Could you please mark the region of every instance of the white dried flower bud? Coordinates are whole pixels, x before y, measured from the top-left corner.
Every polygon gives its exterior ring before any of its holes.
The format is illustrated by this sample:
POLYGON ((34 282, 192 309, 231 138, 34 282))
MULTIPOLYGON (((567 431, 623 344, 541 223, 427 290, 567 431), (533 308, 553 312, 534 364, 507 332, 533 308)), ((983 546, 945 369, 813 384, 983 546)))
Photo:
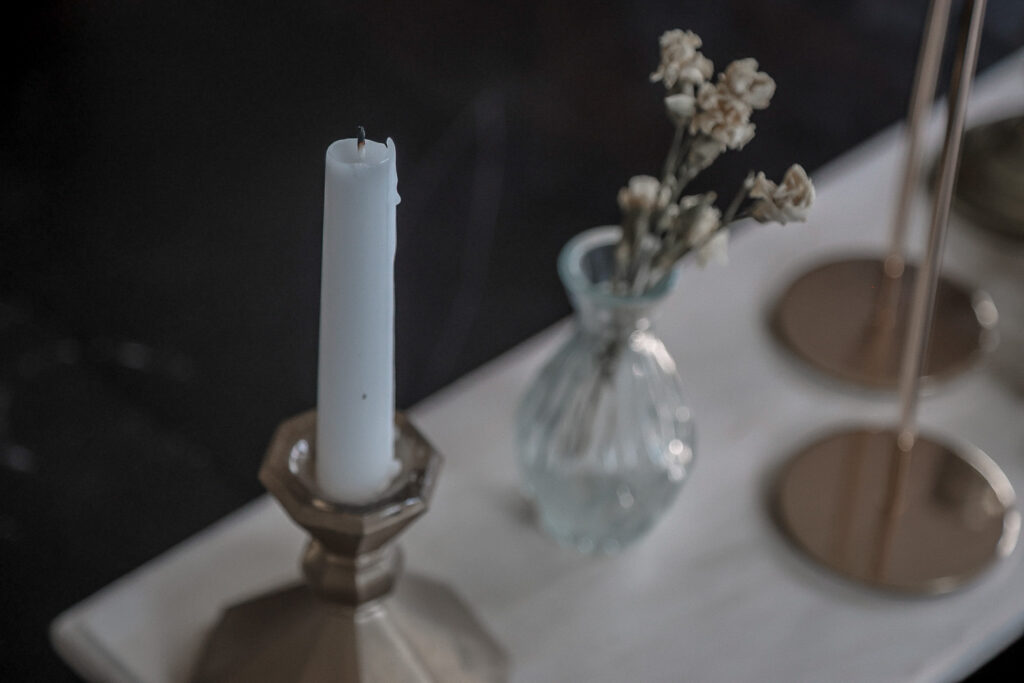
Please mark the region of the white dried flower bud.
POLYGON ((765 223, 770 222, 784 222, 784 216, 781 210, 775 203, 774 196, 778 186, 772 181, 767 179, 763 172, 758 172, 748 196, 756 200, 753 204, 750 211, 752 217, 759 222, 765 223))
POLYGON ((756 199, 771 199, 778 186, 775 183, 767 178, 763 172, 758 172, 753 181, 749 192, 749 196, 756 199))
POLYGON ((686 162, 688 166, 696 172, 704 169, 711 165, 717 158, 726 149, 726 145, 710 137, 704 136, 698 136, 693 139, 688 152, 686 162))
POLYGON ((815 197, 813 183, 800 164, 794 164, 787 171, 780 186, 766 178, 763 172, 758 173, 749 194, 755 201, 751 209, 752 218, 760 222, 777 222, 783 224, 794 221, 804 221, 815 197))
POLYGON ((750 106, 733 95, 721 80, 717 86, 707 83, 703 84, 697 92, 698 111, 690 122, 690 133, 695 135, 701 132, 731 149, 740 149, 754 137, 755 127, 749 120, 752 110, 750 106))
POLYGON ((669 90, 677 85, 698 85, 711 77, 713 73, 713 63, 698 51, 702 44, 701 39, 691 31, 675 29, 666 32, 660 37, 661 61, 658 70, 651 74, 650 78, 652 82, 662 81, 669 90))
POLYGON ((728 263, 728 230, 722 229, 696 250, 696 258, 699 265, 703 267, 711 263, 716 263, 724 265, 728 263))
POLYGON ((620 189, 618 196, 618 202, 621 209, 624 213, 639 212, 647 213, 654 209, 658 202, 661 189, 661 185, 657 178, 645 175, 631 177, 627 187, 620 189))
POLYGON ((803 167, 798 164, 794 164, 787 170, 779 190, 784 204, 792 211, 799 212, 799 217, 794 220, 805 220, 807 213, 815 200, 815 190, 811 180, 803 167))
POLYGON ((665 208, 670 202, 672 195, 672 187, 668 184, 659 184, 660 188, 657 197, 657 208, 665 208))
POLYGON ((767 73, 758 71, 758 63, 755 59, 747 58, 732 62, 720 77, 720 82, 725 84, 730 93, 753 109, 763 109, 767 108, 776 88, 775 82, 767 73))
POLYGON ((678 220, 680 216, 680 207, 676 204, 672 204, 665 207, 658 222, 658 229, 664 232, 671 231, 678 227, 678 220))
POLYGON ((720 226, 721 212, 715 207, 710 204, 711 199, 704 195, 691 195, 684 197, 679 201, 679 205, 683 219, 689 223, 685 237, 687 245, 696 246, 700 244, 720 226))
POLYGON ((696 111, 696 100, 694 96, 689 94, 676 94, 665 97, 665 104, 670 119, 678 125, 686 124, 694 115, 696 111))

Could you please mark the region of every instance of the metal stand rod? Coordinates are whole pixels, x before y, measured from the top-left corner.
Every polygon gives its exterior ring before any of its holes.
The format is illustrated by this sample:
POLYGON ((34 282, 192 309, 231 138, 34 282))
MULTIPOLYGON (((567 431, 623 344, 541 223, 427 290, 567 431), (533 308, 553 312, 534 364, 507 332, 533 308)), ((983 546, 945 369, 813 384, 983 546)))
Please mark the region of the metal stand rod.
MULTIPOLYGON (((904 131, 906 140, 898 191, 894 198, 887 252, 881 257, 847 257, 825 263, 797 278, 781 296, 772 318, 773 330, 797 356, 829 374, 865 386, 899 390, 914 297, 916 267, 906 258, 905 251, 913 202, 919 188, 923 162, 924 131, 935 93, 951 12, 951 0, 929 0, 904 131)), ((921 360, 922 387, 969 368, 990 346, 995 315, 978 308, 985 295, 947 277, 939 277, 938 287, 931 300, 930 338, 934 343, 921 360)))
MULTIPOLYGON (((954 447, 918 432, 915 419, 931 325, 944 322, 934 311, 942 299, 939 274, 971 83, 975 71, 986 0, 968 0, 963 8, 950 91, 948 116, 926 253, 915 277, 891 277, 876 260, 870 277, 908 287, 910 315, 902 353, 892 356, 901 394, 900 423, 894 428, 855 427, 838 430, 802 448, 780 474, 777 496, 777 516, 788 534, 807 555, 848 578, 881 588, 919 593, 944 593, 961 586, 1014 549, 1022 523, 1011 484, 994 461, 979 450, 964 444, 954 447)), ((838 279, 840 292, 864 292, 865 277, 838 279)), ((797 306, 801 322, 820 323, 820 307, 797 306)), ((944 330, 937 328, 936 351, 951 343, 944 330)), ((933 5, 931 22, 943 8, 933 5)))
POLYGON ((902 360, 900 381, 901 411, 898 444, 901 451, 908 454, 912 450, 916 434, 916 410, 919 398, 921 373, 928 342, 939 272, 939 262, 944 248, 953 190, 960 154, 968 101, 976 65, 986 5, 986 0, 968 0, 961 14, 961 24, 949 96, 949 111, 926 254, 916 277, 907 339, 902 360))
POLYGON ((911 201, 918 183, 923 156, 921 148, 922 130, 933 101, 938 78, 952 0, 932 0, 928 10, 925 33, 922 40, 912 88, 906 128, 906 154, 904 162, 902 182, 892 218, 890 247, 885 262, 885 274, 891 278, 899 278, 904 272, 904 247, 911 201))
POLYGON ((905 248, 911 205, 918 185, 923 159, 922 143, 923 130, 933 102, 941 65, 950 12, 951 0, 930 0, 911 92, 905 131, 906 146, 903 166, 902 181, 896 199, 892 216, 890 242, 888 252, 882 263, 882 280, 877 290, 874 318, 867 327, 865 344, 876 364, 882 364, 890 353, 899 316, 899 303, 904 287, 900 281, 905 271, 905 248))

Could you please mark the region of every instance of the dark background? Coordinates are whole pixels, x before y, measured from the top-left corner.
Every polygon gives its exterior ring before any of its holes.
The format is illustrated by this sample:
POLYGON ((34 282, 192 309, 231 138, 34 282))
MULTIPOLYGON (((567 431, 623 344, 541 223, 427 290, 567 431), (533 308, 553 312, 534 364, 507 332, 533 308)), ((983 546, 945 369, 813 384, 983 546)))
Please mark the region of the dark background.
MULTIPOLYGON (((645 80, 658 62, 657 38, 667 27, 693 28, 719 69, 735 57, 756 56, 779 85, 772 108, 755 116, 759 135, 741 154, 725 155, 701 183, 731 187, 752 167, 775 177, 795 160, 812 170, 899 118, 905 110, 925 7, 924 0, 726 0, 647 2, 342 2, 54 0, 27 4, 0 20, 3 42, 0 198, 0 677, 7 681, 75 680, 48 647, 45 628, 57 613, 262 492, 254 473, 276 423, 315 404, 323 155, 328 144, 363 123, 373 139, 395 138, 399 152, 400 189, 396 340, 398 404, 407 407, 569 312, 554 271, 555 253, 569 236, 589 226, 618 221, 615 193, 630 175, 659 169, 670 135, 657 86, 645 80)), ((991 0, 982 49, 982 68, 1024 44, 1024 2, 991 0)), ((993 680, 997 666, 1020 667, 1013 649, 975 678, 993 680)))

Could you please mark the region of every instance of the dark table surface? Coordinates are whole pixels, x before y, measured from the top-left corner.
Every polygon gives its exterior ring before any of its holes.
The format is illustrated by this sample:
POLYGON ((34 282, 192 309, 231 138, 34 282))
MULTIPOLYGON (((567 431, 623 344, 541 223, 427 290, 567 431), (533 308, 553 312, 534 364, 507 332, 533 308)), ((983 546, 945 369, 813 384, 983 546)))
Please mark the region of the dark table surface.
MULTIPOLYGON (((669 2, 447 2, 280 3, 263 0, 178 3, 52 0, 22 4, 20 18, 1 22, 6 50, 0 153, 0 676, 5 681, 76 680, 47 645, 46 626, 59 612, 262 492, 254 473, 275 424, 315 403, 323 154, 328 143, 366 124, 371 137, 397 140, 401 195, 396 282, 396 361, 399 406, 410 405, 569 312, 553 268, 560 244, 580 229, 618 220, 615 193, 630 175, 658 169, 670 135, 657 88, 645 80, 657 61, 657 36, 667 27, 693 28, 719 67, 736 57, 755 56, 779 84, 773 107, 757 117, 758 137, 740 154, 727 155, 699 182, 706 187, 735 184, 751 167, 777 175, 794 161, 812 170, 899 118, 905 110, 925 6, 921 0, 816 0, 669 2)), ((983 43, 982 68, 1024 44, 1024 2, 991 0, 983 43)), ((1024 646, 1018 644, 974 677, 996 681, 1007 666, 1020 670, 1024 646)))

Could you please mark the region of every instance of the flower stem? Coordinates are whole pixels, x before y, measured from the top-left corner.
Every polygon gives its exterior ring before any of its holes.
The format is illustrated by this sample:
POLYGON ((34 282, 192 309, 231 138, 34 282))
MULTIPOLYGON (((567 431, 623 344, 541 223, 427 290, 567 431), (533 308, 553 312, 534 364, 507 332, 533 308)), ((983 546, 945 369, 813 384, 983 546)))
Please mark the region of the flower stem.
POLYGON ((670 148, 669 154, 667 155, 662 176, 663 180, 662 183, 666 184, 674 173, 679 164, 679 156, 685 130, 685 124, 677 124, 670 148))
POLYGON ((753 185, 755 175, 751 170, 748 174, 737 193, 730 204, 722 218, 722 226, 730 223, 737 218, 737 213, 743 201, 747 196, 753 185))

